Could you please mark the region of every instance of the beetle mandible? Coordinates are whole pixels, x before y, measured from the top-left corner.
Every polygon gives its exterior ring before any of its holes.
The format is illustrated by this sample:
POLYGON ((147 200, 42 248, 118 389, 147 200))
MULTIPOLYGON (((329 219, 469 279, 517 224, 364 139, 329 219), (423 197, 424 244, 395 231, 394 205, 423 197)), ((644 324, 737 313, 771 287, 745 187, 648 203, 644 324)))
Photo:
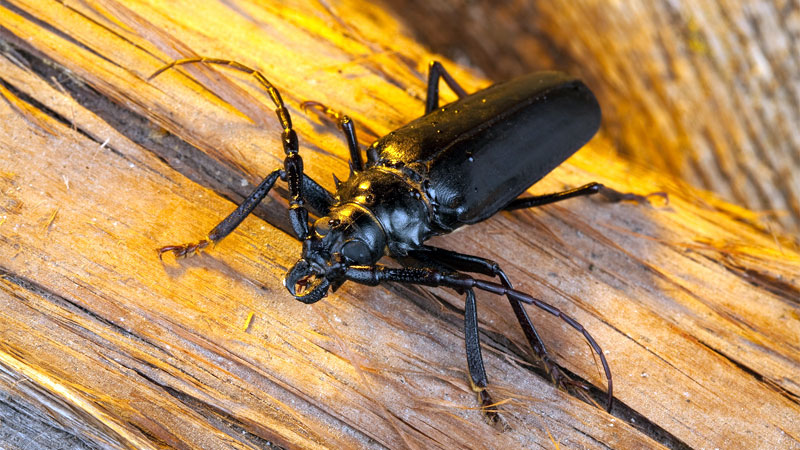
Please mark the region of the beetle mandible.
POLYGON ((533 207, 599 192, 604 187, 595 182, 559 193, 521 198, 516 198, 588 142, 599 128, 602 113, 593 93, 579 80, 558 72, 539 72, 489 87, 468 95, 438 61, 430 64, 424 115, 372 143, 363 161, 352 119, 315 102, 304 102, 303 107, 313 107, 337 121, 349 147, 351 172, 347 180, 336 183, 336 193, 329 192, 303 172, 303 164, 290 114, 277 90, 261 72, 237 62, 218 58, 197 57, 173 61, 157 70, 149 79, 179 65, 198 63, 223 65, 252 75, 268 92, 283 130, 284 165, 268 174, 257 188, 204 239, 194 243, 161 247, 158 253, 173 252, 178 258, 194 254, 229 235, 267 194, 279 178, 289 184, 289 218, 295 235, 302 243, 302 255, 284 278, 284 285, 297 300, 308 304, 316 302, 348 281, 373 286, 385 282, 449 287, 465 295, 465 345, 471 385, 478 394, 484 412, 495 421, 498 417, 486 388, 488 384, 481 355, 474 289, 478 289, 507 297, 531 347, 558 384, 565 376, 551 358, 522 305, 531 304, 561 319, 581 333, 598 355, 607 379, 607 410, 612 409, 612 375, 601 348, 581 324, 555 307, 515 289, 504 272, 494 261, 423 244, 428 239, 486 219, 500 211, 533 207), (439 108, 440 78, 458 95, 459 100, 439 108), (385 254, 402 262, 403 268, 392 268, 377 263, 385 254), (470 272, 499 278, 499 283, 471 277, 470 272), (309 209, 320 218, 310 225, 309 209))

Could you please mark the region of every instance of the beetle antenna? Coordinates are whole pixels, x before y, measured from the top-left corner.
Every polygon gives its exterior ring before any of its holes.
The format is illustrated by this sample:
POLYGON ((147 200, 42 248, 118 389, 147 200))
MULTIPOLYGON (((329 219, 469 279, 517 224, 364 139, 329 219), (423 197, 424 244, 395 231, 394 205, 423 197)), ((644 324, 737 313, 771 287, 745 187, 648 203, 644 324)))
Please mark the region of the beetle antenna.
POLYGON ((285 107, 279 92, 265 76, 257 70, 235 61, 217 58, 201 57, 190 58, 175 60, 161 67, 148 77, 147 82, 169 69, 182 65, 203 63, 201 64, 218 65, 225 66, 251 75, 267 92, 269 96, 278 109, 276 112, 281 123, 286 128, 291 128, 291 120, 285 107))

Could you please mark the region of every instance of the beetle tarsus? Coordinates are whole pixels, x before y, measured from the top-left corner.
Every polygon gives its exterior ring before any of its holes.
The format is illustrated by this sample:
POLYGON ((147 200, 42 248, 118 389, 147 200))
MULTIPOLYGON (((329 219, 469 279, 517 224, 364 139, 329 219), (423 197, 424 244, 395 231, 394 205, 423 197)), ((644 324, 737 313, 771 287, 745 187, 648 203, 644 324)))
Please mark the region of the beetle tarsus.
POLYGON ((604 185, 600 191, 599 190, 600 195, 608 201, 614 203, 626 201, 634 202, 640 204, 647 204, 653 206, 655 206, 651 200, 652 197, 660 197, 663 201, 663 206, 669 206, 669 197, 667 193, 662 191, 654 192, 644 195, 627 192, 628 193, 621 192, 605 186, 604 185))
POLYGON ((496 426, 502 422, 505 425, 507 425, 500 414, 496 404, 486 388, 477 386, 470 374, 471 389, 476 393, 478 401, 481 404, 480 409, 482 414, 491 425, 496 426))
POLYGON ((195 243, 165 246, 157 249, 159 259, 163 262, 163 253, 172 252, 176 258, 182 258, 191 256, 200 252, 213 242, 211 241, 204 239, 195 243))

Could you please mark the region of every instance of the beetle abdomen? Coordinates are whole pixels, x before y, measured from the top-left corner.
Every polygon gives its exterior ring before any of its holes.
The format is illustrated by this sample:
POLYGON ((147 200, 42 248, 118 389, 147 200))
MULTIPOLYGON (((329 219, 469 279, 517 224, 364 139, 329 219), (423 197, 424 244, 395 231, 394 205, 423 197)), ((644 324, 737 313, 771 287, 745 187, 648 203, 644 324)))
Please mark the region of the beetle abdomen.
POLYGON ((411 167, 424 181, 426 193, 434 207, 434 222, 444 231, 483 220, 494 214, 582 147, 597 132, 601 117, 600 108, 593 94, 581 81, 558 72, 541 72, 498 84, 460 99, 416 120, 380 139, 373 146, 378 153, 377 165, 411 167))

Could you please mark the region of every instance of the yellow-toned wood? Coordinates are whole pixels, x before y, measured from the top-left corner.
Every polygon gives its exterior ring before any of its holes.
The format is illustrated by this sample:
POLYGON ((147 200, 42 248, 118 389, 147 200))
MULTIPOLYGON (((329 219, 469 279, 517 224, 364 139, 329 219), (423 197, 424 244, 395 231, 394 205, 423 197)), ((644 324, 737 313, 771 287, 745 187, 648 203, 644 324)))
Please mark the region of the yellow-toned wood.
MULTIPOLYGON (((221 69, 189 68, 203 85, 174 70, 148 82, 144 79, 167 60, 201 54, 232 59, 261 69, 282 92, 299 133, 307 172, 331 189, 330 173, 347 174, 347 151, 337 131, 302 113, 299 104, 313 99, 351 114, 365 142, 421 114, 428 53, 407 37, 390 16, 373 6, 348 1, 315 3, 259 2, 88 2, 72 7, 55 2, 14 1, 0 8, 1 36, 17 49, 0 55, 3 90, 0 156, 0 391, 86 442, 115 448, 251 448, 273 444, 294 448, 647 448, 660 446, 782 448, 798 446, 800 254, 789 242, 750 227, 751 213, 703 196, 710 208, 697 205, 698 192, 681 185, 664 185, 661 179, 614 159, 610 141, 600 137, 531 190, 540 194, 597 180, 624 192, 670 191, 670 205, 655 207, 583 198, 530 211, 510 212, 436 240, 437 245, 498 260, 521 289, 545 299, 579 320, 603 347, 613 370, 618 406, 612 415, 559 391, 530 369, 524 338, 502 297, 478 295, 488 376, 510 430, 501 432, 483 422, 466 375, 461 314, 463 299, 450 291, 350 285, 309 307, 293 300, 280 283, 284 272, 299 257, 300 245, 286 233, 285 202, 276 195, 211 252, 188 260, 158 262, 156 247, 199 239, 235 206, 219 194, 237 199, 281 161, 280 132, 269 101, 250 78, 221 69), (115 99, 117 106, 98 106, 101 98, 115 99), (34 61, 31 71, 14 62, 34 61)), ((605 383, 587 347, 569 326, 530 310, 558 363, 603 390, 605 383)), ((486 84, 451 63, 446 64, 469 91, 486 84)))
POLYGON ((387 1, 387 4, 423 43, 476 65, 496 80, 536 70, 558 69, 581 75, 596 92, 604 109, 604 130, 622 154, 669 177, 681 179, 713 191, 730 200, 762 212, 761 221, 797 234, 800 228, 800 137, 796 131, 800 118, 800 94, 795 87, 800 76, 798 52, 800 9, 791 2, 780 0, 749 0, 650 2, 639 4, 594 0, 533 2, 522 0, 504 2, 445 0, 432 5, 423 0, 387 1))

